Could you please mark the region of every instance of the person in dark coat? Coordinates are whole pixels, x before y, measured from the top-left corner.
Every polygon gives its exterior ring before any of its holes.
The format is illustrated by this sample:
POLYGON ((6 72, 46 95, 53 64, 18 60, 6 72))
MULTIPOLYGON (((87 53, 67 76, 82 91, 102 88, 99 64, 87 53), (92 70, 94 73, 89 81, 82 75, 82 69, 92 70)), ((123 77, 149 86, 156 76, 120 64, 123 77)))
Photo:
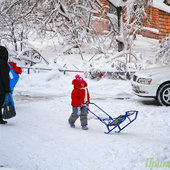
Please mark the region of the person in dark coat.
POLYGON ((2 117, 2 106, 4 102, 6 94, 7 96, 11 90, 10 91, 10 86, 9 73, 10 69, 7 62, 8 60, 8 52, 6 48, 2 46, 0 46, 0 124, 6 124, 7 122, 8 121, 4 121, 2 117))

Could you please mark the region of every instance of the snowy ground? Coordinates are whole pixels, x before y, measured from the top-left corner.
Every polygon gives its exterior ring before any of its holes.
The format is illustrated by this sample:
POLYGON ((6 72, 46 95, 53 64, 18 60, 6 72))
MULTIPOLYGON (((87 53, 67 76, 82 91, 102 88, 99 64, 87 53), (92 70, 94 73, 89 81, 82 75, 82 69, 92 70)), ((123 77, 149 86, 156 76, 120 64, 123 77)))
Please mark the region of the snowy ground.
MULTIPOLYGON (((11 119, 7 125, 0 127, 0 165, 15 168, 21 170, 68 170, 72 169, 77 170, 98 169, 100 170, 111 169, 124 170, 122 169, 140 170, 145 169, 146 158, 153 158, 157 161, 169 161, 170 153, 169 145, 170 141, 169 132, 170 128, 169 107, 160 107, 157 102, 153 100, 143 99, 137 97, 132 94, 129 81, 123 81, 105 80, 97 81, 87 80, 89 85, 89 89, 91 93, 91 100, 100 106, 113 117, 123 113, 128 110, 138 110, 139 114, 136 121, 119 134, 112 133, 108 135, 104 134, 105 129, 104 125, 89 114, 89 130, 85 131, 81 130, 79 119, 76 123, 76 129, 71 129, 68 125, 67 120, 71 112, 70 99, 70 94, 72 89, 71 82, 73 75, 62 76, 49 82, 45 81, 49 76, 44 73, 40 74, 22 75, 21 79, 16 88, 15 95, 15 99, 17 114, 15 118, 11 119), (30 81, 34 79, 38 82, 30 81)), ((99 111, 93 110, 97 113, 99 111)))
MULTIPOLYGON (((9 121, 7 125, 0 125, 0 167, 13 168, 19 170, 146 170, 151 168, 145 168, 146 158, 153 158, 154 161, 170 161, 170 138, 169 134, 170 128, 170 107, 160 106, 154 99, 146 99, 140 98, 134 95, 131 90, 130 81, 125 81, 104 79, 99 81, 87 79, 87 81, 91 97, 91 101, 97 104, 113 117, 123 114, 129 110, 138 110, 139 114, 137 120, 121 132, 117 134, 113 132, 107 135, 103 133, 106 129, 105 126, 91 114, 88 115, 89 119, 88 123, 89 131, 82 131, 79 120, 77 120, 75 129, 71 129, 68 124, 68 118, 71 113, 70 96, 72 88, 71 82, 75 75, 72 73, 64 75, 56 71, 56 76, 51 72, 27 74, 23 73, 15 90, 14 96, 16 107, 17 116, 9 121)), ((97 114, 103 116, 96 108, 90 107, 97 114)), ((2 170, 5 168, 0 168, 2 170)))

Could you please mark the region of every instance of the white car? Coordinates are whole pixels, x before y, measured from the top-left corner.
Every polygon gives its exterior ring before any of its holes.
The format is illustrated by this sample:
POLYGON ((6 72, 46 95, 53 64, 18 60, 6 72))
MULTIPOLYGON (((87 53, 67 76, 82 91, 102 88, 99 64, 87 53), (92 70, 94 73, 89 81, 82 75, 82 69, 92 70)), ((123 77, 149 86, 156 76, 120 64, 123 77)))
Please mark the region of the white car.
POLYGON ((170 66, 163 66, 161 67, 157 67, 139 71, 134 74, 132 80, 131 79, 132 88, 135 94, 141 97, 149 97, 157 99, 161 105, 163 105, 170 106, 170 66))

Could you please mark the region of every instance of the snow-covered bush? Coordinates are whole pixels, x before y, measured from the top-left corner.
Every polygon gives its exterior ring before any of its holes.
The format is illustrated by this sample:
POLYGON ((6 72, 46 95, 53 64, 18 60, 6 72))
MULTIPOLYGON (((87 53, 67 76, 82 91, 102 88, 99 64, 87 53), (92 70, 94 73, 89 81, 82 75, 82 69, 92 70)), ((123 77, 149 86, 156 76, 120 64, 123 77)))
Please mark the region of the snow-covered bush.
POLYGON ((156 62, 160 64, 162 64, 169 65, 170 63, 170 35, 168 36, 162 40, 160 44, 159 49, 156 56, 156 62))
POLYGON ((57 67, 55 68, 53 68, 53 70, 49 72, 46 78, 46 81, 57 80, 61 77, 63 76, 63 72, 62 74, 57 67))
POLYGON ((104 78, 117 79, 130 79, 131 75, 135 71, 139 68, 138 67, 137 63, 127 63, 121 62, 118 60, 113 59, 112 55, 98 55, 93 60, 86 62, 85 66, 86 70, 85 73, 86 77, 88 77, 92 79, 100 79, 106 77, 104 78))

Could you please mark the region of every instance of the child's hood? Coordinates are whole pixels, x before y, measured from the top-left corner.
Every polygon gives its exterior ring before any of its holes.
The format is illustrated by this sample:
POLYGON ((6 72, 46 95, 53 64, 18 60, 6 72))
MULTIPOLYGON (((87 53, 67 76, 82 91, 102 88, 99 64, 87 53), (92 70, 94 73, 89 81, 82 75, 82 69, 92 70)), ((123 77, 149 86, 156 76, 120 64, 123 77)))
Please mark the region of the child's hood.
MULTIPOLYGON (((79 81, 76 80, 78 79, 74 79, 72 82, 72 83, 75 89, 76 88, 81 89, 82 87, 82 86, 79 81)), ((87 87, 87 83, 85 82, 84 81, 85 87, 87 87)))

